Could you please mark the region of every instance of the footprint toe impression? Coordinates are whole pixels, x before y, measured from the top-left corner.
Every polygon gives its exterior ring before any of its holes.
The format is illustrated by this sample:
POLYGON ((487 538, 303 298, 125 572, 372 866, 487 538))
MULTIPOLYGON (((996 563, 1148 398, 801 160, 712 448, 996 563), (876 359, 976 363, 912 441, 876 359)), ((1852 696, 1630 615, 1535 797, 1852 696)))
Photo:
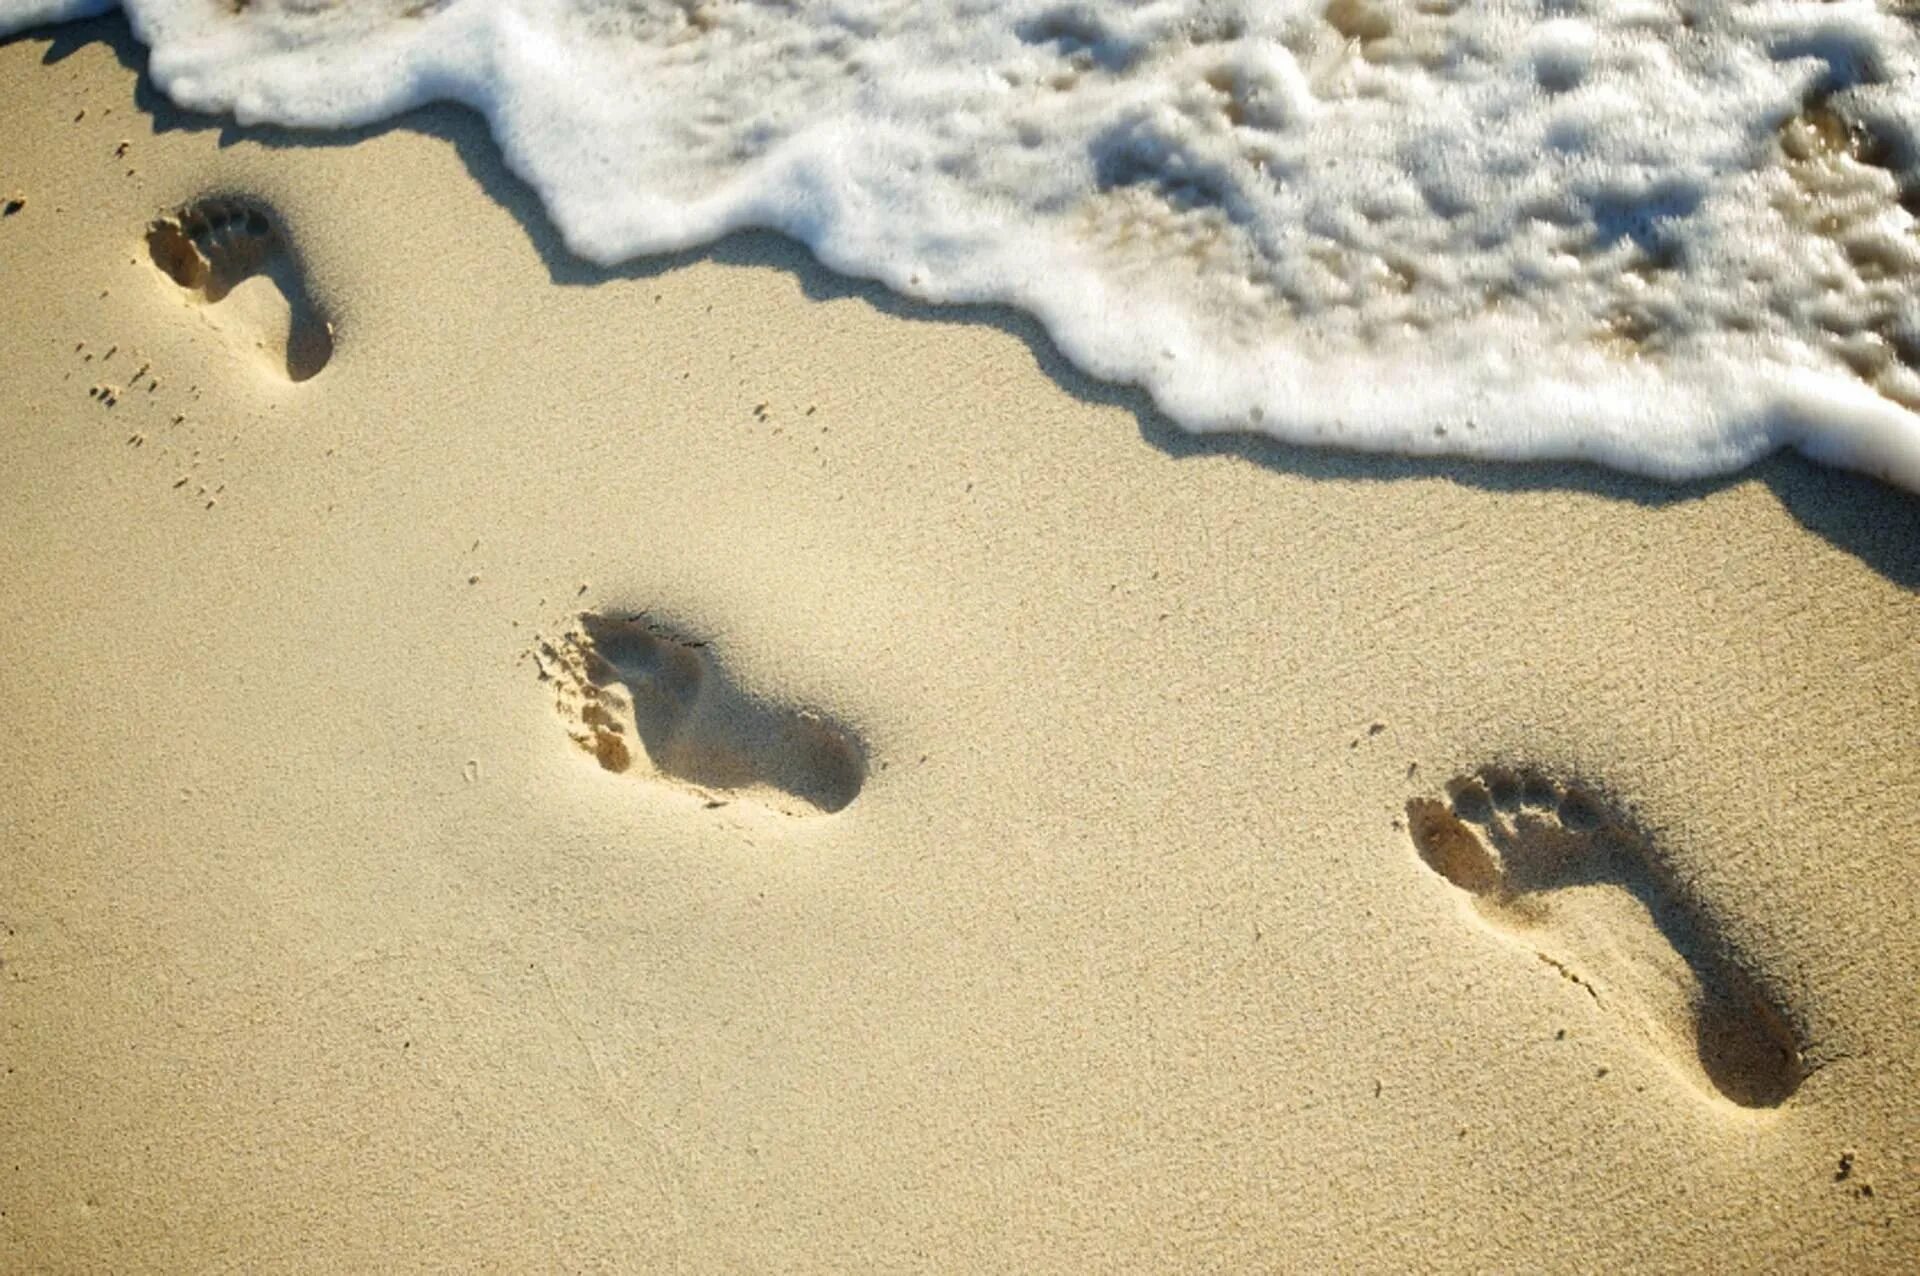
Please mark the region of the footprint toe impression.
POLYGON ((152 262, 186 292, 209 306, 226 302, 236 331, 259 347, 284 347, 284 373, 293 382, 306 381, 325 367, 333 353, 333 329, 311 298, 285 236, 273 216, 263 208, 235 200, 208 199, 152 223, 146 234, 152 262))
POLYGON ((840 812, 856 798, 865 780, 865 755, 853 735, 820 715, 767 703, 738 688, 702 645, 681 639, 640 619, 589 614, 581 615, 577 629, 541 650, 558 688, 557 705, 575 742, 611 773, 632 771, 692 789, 719 803, 717 795, 738 796, 792 816, 840 812))
POLYGON ((1408 827, 1416 850, 1428 867, 1468 895, 1481 919, 1586 990, 1604 1008, 1621 1015, 1684 1073, 1731 1103, 1754 1109, 1783 1104, 1804 1077, 1801 1051, 1787 1017, 1729 952, 1711 922, 1650 852, 1647 837, 1625 816, 1580 787, 1561 784, 1541 774, 1490 767, 1453 781, 1445 798, 1416 797, 1407 806, 1408 827))

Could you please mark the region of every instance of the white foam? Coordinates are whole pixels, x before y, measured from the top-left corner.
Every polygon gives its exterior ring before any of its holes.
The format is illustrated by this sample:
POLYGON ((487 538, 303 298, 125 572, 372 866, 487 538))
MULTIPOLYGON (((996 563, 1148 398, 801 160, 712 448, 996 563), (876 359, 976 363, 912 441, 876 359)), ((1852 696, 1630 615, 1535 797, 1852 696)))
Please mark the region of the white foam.
MULTIPOLYGON (((1380 450, 1525 459, 1576 457, 1669 479, 1727 472, 1783 445, 1920 490, 1920 164, 1916 29, 1864 1, 1754 5, 1717 0, 1300 0, 1260 4, 1033 0, 250 0, 125 0, 159 87, 181 105, 253 121, 328 128, 366 123, 432 100, 458 100, 486 114, 511 167, 535 186, 572 250, 599 263, 704 243, 742 226, 772 227, 805 241, 829 266, 931 301, 1005 302, 1038 315, 1070 359, 1098 377, 1141 384, 1181 425, 1380 450)), ((99 10, 98 0, 0 0, 0 30, 99 10)))

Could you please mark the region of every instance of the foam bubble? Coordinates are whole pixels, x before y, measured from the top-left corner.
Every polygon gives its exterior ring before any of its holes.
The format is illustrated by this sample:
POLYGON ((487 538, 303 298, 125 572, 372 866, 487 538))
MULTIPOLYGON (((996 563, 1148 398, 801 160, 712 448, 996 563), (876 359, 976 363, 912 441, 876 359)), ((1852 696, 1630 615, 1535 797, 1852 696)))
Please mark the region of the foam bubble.
MULTIPOLYGON (((600 263, 705 243, 739 227, 772 227, 806 242, 827 265, 932 301, 1009 303, 1039 316, 1069 358, 1098 377, 1141 384, 1182 426, 1378 450, 1520 459, 1576 458, 1675 480, 1731 470, 1783 445, 1920 490, 1920 108, 1915 29, 1864 0, 1756 5, 1720 0, 1287 0, 1266 4, 1029 0, 406 0, 125 0, 158 86, 181 105, 251 121, 324 128, 363 124, 436 99, 483 111, 511 166, 537 189, 571 250, 600 263)), ((99 0, 0 0, 0 30, 98 11, 99 0)))

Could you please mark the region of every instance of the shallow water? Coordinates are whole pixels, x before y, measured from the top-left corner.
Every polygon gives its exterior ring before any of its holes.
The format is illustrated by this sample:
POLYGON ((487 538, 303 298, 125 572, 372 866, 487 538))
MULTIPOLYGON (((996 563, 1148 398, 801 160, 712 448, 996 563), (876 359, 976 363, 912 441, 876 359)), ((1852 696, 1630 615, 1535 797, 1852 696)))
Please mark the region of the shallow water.
MULTIPOLYGON (((1920 100, 1915 22, 1874 4, 1384 0, 1252 4, 687 0, 415 0, 330 5, 319 0, 127 0, 159 87, 183 107, 311 128, 363 124, 436 99, 484 112, 510 164, 537 189, 572 250, 599 263, 704 243, 744 226, 774 227, 807 243, 828 265, 930 301, 1006 302, 1039 316, 1069 358, 1097 377, 1141 384, 1183 426, 1395 452, 1589 460, 1673 480, 1729 471, 1783 445, 1920 490, 1920 100)), ((102 11, 99 0, 0 0, 0 30, 102 11)))

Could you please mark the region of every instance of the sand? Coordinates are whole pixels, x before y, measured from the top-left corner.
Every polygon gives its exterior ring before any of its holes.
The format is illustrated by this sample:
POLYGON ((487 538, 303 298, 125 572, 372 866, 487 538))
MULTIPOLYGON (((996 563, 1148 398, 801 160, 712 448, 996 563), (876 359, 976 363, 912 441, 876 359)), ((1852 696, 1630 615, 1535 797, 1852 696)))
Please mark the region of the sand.
POLYGON ((155 94, 125 25, 103 21, 0 46, 0 198, 0 348, 0 1269, 26 1271, 1900 1270, 1916 1264, 1919 1124, 1920 499, 1789 457, 1717 484, 1667 488, 1580 469, 1421 464, 1183 436, 1136 395, 1078 377, 1018 315, 930 310, 833 276, 766 235, 609 272, 571 261, 470 114, 438 108, 357 135, 290 135, 175 113, 155 94), (197 204, 207 277, 157 267, 148 227, 197 204))

